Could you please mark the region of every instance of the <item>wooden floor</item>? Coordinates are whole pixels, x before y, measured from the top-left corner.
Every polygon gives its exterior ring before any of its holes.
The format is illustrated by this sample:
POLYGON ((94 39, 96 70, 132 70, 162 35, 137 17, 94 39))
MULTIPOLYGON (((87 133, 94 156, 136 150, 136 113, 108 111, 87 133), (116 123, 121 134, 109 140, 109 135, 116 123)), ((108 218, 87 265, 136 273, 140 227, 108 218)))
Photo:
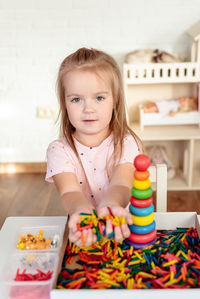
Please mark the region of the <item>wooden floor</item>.
MULTIPOLYGON (((54 185, 44 181, 45 174, 5 174, 0 176, 0 228, 1 228, 7 216, 62 216, 66 214, 61 205, 59 197, 54 185)), ((200 191, 168 191, 168 211, 195 211, 200 215, 200 191)))

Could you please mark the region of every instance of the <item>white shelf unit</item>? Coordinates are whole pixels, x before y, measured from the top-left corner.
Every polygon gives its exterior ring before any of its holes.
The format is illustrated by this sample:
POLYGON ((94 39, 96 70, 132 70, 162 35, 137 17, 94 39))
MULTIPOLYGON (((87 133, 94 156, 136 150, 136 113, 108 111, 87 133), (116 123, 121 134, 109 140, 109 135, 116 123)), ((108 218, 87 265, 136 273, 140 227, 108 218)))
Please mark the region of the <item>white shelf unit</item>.
POLYGON ((168 181, 168 190, 200 190, 200 129, 198 125, 170 125, 150 126, 146 127, 142 131, 139 122, 139 105, 146 101, 175 99, 181 96, 195 96, 197 93, 197 85, 200 81, 200 63, 172 63, 170 64, 124 64, 123 72, 124 76, 124 85, 126 97, 127 111, 129 122, 131 127, 134 131, 142 140, 145 146, 155 145, 156 144, 165 146, 170 159, 172 160, 176 168, 176 177, 168 181))
POLYGON ((167 83, 184 83, 184 82, 188 83, 199 82, 200 80, 200 72, 199 63, 191 62, 182 62, 180 63, 159 63, 153 64, 155 63, 141 64, 124 64, 124 77, 126 80, 126 84, 138 84, 167 83))

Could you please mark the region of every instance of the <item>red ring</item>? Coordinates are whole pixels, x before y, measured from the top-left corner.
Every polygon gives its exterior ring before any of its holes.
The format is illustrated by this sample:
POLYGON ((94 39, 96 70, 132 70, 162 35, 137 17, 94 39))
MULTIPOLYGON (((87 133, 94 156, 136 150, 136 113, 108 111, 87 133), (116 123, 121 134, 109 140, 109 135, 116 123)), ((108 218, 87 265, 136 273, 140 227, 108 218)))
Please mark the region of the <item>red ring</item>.
POLYGON ((145 208, 150 206, 153 202, 153 198, 152 196, 146 199, 138 199, 132 196, 131 195, 130 201, 133 206, 140 208, 145 208))
POLYGON ((131 233, 129 237, 127 238, 133 242, 138 243, 147 243, 151 241, 156 237, 156 233, 157 233, 156 229, 151 232, 147 234, 141 235, 143 234, 139 234, 131 233))

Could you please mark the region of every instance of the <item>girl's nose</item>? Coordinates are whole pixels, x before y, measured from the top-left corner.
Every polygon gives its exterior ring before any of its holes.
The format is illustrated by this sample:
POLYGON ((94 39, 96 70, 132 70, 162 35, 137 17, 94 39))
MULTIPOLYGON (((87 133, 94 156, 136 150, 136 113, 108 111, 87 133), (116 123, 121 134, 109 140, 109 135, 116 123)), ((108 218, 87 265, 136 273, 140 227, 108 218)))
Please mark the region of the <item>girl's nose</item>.
POLYGON ((94 110, 94 104, 92 100, 90 99, 86 99, 84 102, 84 112, 93 112, 94 110))

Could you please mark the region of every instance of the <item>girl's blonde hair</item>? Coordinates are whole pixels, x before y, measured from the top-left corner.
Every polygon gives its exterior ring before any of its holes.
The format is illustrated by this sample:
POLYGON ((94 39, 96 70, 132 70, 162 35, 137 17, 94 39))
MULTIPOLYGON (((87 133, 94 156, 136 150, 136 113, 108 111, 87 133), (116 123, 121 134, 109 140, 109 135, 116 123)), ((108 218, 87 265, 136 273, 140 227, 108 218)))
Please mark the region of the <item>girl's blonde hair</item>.
POLYGON ((134 137, 139 149, 142 150, 142 144, 140 140, 136 134, 130 128, 127 123, 125 108, 125 98, 122 79, 120 71, 118 66, 115 60, 111 56, 100 50, 84 48, 80 48, 75 52, 65 58, 61 64, 59 70, 57 80, 57 93, 59 101, 60 107, 59 115, 61 119, 60 133, 65 138, 76 154, 79 161, 80 161, 72 136, 75 130, 69 120, 65 102, 65 91, 63 83, 65 75, 69 72, 76 69, 83 70, 88 70, 96 72, 97 74, 104 77, 110 84, 112 92, 114 103, 114 107, 112 116, 109 127, 111 132, 113 133, 114 143, 114 160, 115 162, 117 157, 120 158, 123 150, 123 143, 125 135, 129 133, 134 137))

